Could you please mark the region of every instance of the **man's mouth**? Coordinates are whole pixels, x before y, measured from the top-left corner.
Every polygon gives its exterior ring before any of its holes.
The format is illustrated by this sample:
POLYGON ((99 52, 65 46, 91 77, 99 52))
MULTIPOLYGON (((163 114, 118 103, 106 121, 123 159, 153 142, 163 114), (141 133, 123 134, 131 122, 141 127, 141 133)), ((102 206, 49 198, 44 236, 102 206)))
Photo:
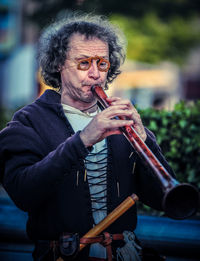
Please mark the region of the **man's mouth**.
POLYGON ((92 87, 95 86, 101 86, 101 84, 86 84, 84 85, 83 86, 83 87, 87 87, 91 90, 92 87))
POLYGON ((89 92, 91 91, 91 87, 93 86, 89 85, 84 85, 86 86, 82 86, 84 87, 84 91, 89 92))

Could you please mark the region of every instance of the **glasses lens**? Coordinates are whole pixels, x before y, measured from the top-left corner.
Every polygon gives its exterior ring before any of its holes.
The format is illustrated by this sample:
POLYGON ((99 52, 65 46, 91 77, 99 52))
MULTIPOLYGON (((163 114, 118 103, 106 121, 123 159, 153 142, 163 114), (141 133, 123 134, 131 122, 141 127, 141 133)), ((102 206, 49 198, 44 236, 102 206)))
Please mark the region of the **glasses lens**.
POLYGON ((88 70, 90 66, 90 64, 88 60, 81 60, 79 63, 79 69, 84 70, 88 70))
POLYGON ((100 71, 107 71, 109 68, 109 62, 105 60, 100 60, 99 64, 98 62, 98 67, 100 71))

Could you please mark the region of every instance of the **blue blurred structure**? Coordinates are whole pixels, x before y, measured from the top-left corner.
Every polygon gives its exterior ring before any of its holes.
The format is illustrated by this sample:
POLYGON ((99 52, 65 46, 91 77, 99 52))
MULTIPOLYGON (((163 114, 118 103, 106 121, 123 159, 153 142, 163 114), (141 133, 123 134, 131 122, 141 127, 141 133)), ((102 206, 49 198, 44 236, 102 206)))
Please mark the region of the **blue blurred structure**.
MULTIPOLYGON (((178 221, 163 217, 143 216, 139 215, 138 220, 138 225, 136 231, 138 237, 145 247, 153 248, 159 251, 163 255, 167 256, 167 261, 195 261, 200 260, 200 220, 186 220, 178 221)), ((5 192, 1 186, 0 189, 0 261, 32 261, 32 256, 33 244, 27 237, 25 232, 26 226, 27 214, 17 208, 5 192)))
POLYGON ((24 212, 18 209, 14 204, 2 187, 0 187, 0 261, 28 261, 32 260, 32 255, 33 245, 31 241, 27 238, 26 233, 26 227, 27 213, 24 212))
POLYGON ((139 216, 138 223, 136 231, 135 231, 144 246, 156 249, 160 253, 168 257, 167 260, 200 260, 200 220, 175 220, 168 218, 164 217, 144 216, 139 216))
POLYGON ((26 104, 32 102, 36 98, 37 94, 37 86, 36 77, 37 67, 35 57, 36 53, 34 43, 27 40, 27 43, 24 39, 23 33, 25 25, 22 20, 23 19, 22 15, 23 7, 22 8, 23 0, 0 0, 0 108, 11 109, 11 110, 16 109, 26 104))
POLYGON ((0 59, 4 58, 12 52, 15 47, 19 44, 20 38, 20 29, 21 31, 20 22, 20 18, 21 19, 20 15, 21 5, 21 1, 13 0, 1 0, 0 3, 0 59))

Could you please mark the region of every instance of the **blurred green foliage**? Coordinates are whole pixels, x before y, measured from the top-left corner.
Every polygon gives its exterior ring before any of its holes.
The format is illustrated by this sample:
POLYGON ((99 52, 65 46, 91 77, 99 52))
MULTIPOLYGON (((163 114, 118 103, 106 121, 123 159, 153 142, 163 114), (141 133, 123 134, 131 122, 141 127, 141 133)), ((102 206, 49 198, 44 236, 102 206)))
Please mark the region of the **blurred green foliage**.
POLYGON ((173 111, 159 110, 151 108, 141 111, 141 115, 144 125, 150 129, 156 135, 157 141, 161 148, 170 165, 173 169, 177 176, 178 182, 187 182, 192 183, 196 185, 200 188, 200 100, 192 104, 188 104, 182 101, 176 105, 173 111))
POLYGON ((68 1, 64 0, 32 0, 35 4, 35 8, 32 8, 31 12, 28 12, 25 18, 36 22, 39 26, 43 26, 47 24, 58 15, 58 13, 65 11, 79 10, 86 12, 90 12, 103 15, 109 16, 110 14, 119 13, 125 16, 133 17, 139 19, 150 13, 154 13, 163 20, 168 21, 173 17, 176 16, 182 17, 188 21, 193 16, 198 16, 200 12, 200 6, 198 0, 147 0, 144 1, 140 0, 127 0, 123 1, 115 0, 69 0, 68 1), (43 14, 45 9, 45 15, 43 14))
MULTIPOLYGON (((181 183, 190 183, 200 188, 200 100, 192 104, 188 104, 182 100, 180 103, 176 104, 173 111, 159 110, 152 108, 145 109, 140 111, 140 112, 144 125, 152 131, 156 135, 157 141, 161 148, 163 153, 176 175, 176 179, 181 183)), ((152 209, 150 207, 146 206, 139 202, 138 205, 138 212, 141 214, 147 214, 160 216, 165 215, 164 212, 160 212, 152 209)), ((200 214, 199 211, 194 218, 199 218, 200 214)))
POLYGON ((150 63, 157 63, 164 60, 171 61, 182 64, 186 58, 190 50, 194 47, 200 44, 200 27, 199 22, 200 6, 198 0, 164 0, 160 1, 154 0, 128 0, 124 1, 108 0, 58 0, 33 0, 38 5, 35 9, 25 15, 24 21, 30 21, 34 23, 41 29, 53 21, 69 14, 73 11, 86 12, 90 12, 94 14, 105 15, 114 23, 120 26, 128 40, 128 49, 127 57, 133 60, 150 63))
POLYGON ((190 49, 200 44, 200 30, 199 21, 194 18, 190 20, 186 20, 180 17, 173 17, 167 22, 162 20, 156 15, 154 13, 150 13, 140 18, 135 19, 135 18, 115 14, 115 15, 110 16, 110 21, 120 27, 124 33, 126 37, 128 42, 127 51, 127 58, 134 60, 150 63, 157 63, 164 60, 167 61, 172 61, 180 65, 184 63, 188 53, 190 49))
MULTIPOLYGON (((136 18, 140 18, 145 15, 153 12, 157 14, 161 18, 164 20, 168 20, 175 15, 181 16, 188 19, 191 15, 199 14, 200 10, 199 0, 139 0, 127 0, 123 1, 117 0, 78 0, 73 2, 78 3, 82 2, 82 5, 76 5, 76 8, 81 8, 86 11, 90 11, 94 12, 94 11, 102 14, 109 15, 112 13, 120 13, 127 16, 131 16, 136 18)), ((62 2, 63 0, 59 0, 62 2)), ((75 8, 75 4, 73 7, 75 8)))

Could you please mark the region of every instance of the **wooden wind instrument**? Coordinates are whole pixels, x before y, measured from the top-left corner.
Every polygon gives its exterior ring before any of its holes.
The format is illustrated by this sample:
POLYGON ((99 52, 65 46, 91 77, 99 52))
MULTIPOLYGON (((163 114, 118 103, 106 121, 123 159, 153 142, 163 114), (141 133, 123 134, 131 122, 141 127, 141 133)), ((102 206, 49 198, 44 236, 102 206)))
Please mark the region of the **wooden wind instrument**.
MULTIPOLYGON (((199 207, 199 192, 196 187, 186 183, 180 184, 177 180, 172 177, 160 162, 148 147, 135 130, 133 126, 127 126, 119 128, 122 133, 127 139, 138 155, 144 162, 153 172, 160 182, 164 195, 162 203, 163 210, 165 211, 166 215, 174 219, 184 219, 189 217, 195 214, 199 207)), ((97 98, 103 110, 110 106, 107 100, 107 96, 102 87, 94 85, 91 89, 94 95, 97 98)), ((124 119, 124 117, 116 117, 116 119, 124 119)))
MULTIPOLYGON (((138 199, 138 197, 134 194, 132 194, 132 195, 128 197, 117 207, 110 213, 99 223, 85 234, 83 237, 85 238, 89 238, 97 236, 103 231, 117 219, 124 213, 132 206, 133 206, 138 199)), ((80 244, 80 250, 82 250, 86 245, 87 244, 80 244)))

